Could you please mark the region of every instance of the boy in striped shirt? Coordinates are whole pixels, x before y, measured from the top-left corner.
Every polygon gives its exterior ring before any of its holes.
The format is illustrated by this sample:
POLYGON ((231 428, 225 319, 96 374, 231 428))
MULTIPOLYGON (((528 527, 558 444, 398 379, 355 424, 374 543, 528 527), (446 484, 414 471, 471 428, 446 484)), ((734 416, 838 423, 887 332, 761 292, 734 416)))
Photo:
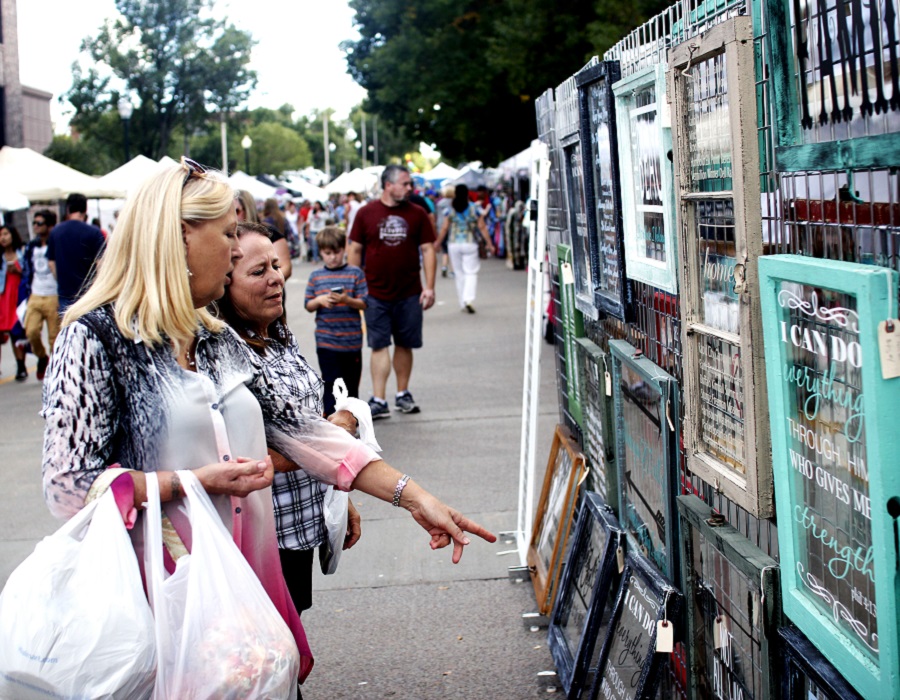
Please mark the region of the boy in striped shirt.
POLYGON ((316 314, 316 348, 321 376, 325 384, 324 392, 325 416, 334 412, 333 384, 341 376, 346 384, 349 396, 358 398, 362 364, 362 327, 360 311, 366 308, 368 290, 364 272, 359 268, 345 263, 346 233, 338 226, 327 226, 316 234, 316 241, 324 266, 311 272, 305 295, 305 309, 316 314))

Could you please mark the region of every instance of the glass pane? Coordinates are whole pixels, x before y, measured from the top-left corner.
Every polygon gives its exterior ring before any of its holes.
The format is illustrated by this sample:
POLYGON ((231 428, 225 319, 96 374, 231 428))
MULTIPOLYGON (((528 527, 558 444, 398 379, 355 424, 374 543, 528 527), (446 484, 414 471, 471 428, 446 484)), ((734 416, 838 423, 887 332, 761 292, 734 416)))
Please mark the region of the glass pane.
POLYGON ((637 90, 633 95, 630 113, 630 129, 633 170, 633 184, 636 204, 637 254, 649 260, 665 262, 667 258, 663 212, 662 173, 664 153, 655 86, 650 85, 637 90))
POLYGON ((553 549, 558 535, 562 517, 566 503, 566 493, 573 464, 568 452, 562 444, 557 443, 558 448, 545 512, 541 526, 541 530, 536 550, 545 571, 552 576, 552 567, 553 549))
POLYGON ((704 200, 695 202, 695 221, 697 230, 700 278, 700 306, 703 323, 719 330, 737 334, 740 332, 739 298, 734 289, 736 264, 735 227, 733 200, 704 200))
POLYGON ((587 299, 593 302, 593 280, 586 217, 581 144, 577 142, 564 149, 566 173, 566 187, 568 195, 569 224, 573 247, 573 265, 575 276, 575 292, 578 297, 587 299))
POLYGON ((621 295, 619 275, 619 243, 617 235, 617 221, 620 214, 616 209, 614 191, 613 157, 609 126, 612 107, 609 87, 601 81, 589 87, 588 97, 590 113, 594 192, 600 256, 598 287, 617 298, 621 295))
POLYGON ((721 54, 690 66, 690 79, 686 81, 686 97, 688 105, 688 133, 690 165, 690 190, 697 192, 732 190, 732 154, 725 55, 721 54))
POLYGON ((625 507, 620 516, 623 524, 646 550, 646 554, 661 571, 667 571, 666 530, 666 496, 662 488, 665 483, 666 458, 661 421, 661 395, 658 389, 624 364, 619 361, 619 389, 622 397, 621 410, 622 432, 624 444, 623 467, 624 483, 620 485, 625 507))
POLYGON ((877 618, 868 477, 859 332, 856 297, 824 288, 781 281, 777 301, 783 312, 780 323, 780 340, 786 347, 785 389, 788 402, 787 423, 791 462, 788 466, 794 479, 793 528, 797 548, 796 583, 799 590, 854 642, 859 649, 874 659, 878 657, 877 618))
POLYGON ((698 334, 699 339, 700 409, 700 439, 704 451, 742 474, 745 472, 744 435, 744 418, 743 372, 740 347, 713 336, 698 334))

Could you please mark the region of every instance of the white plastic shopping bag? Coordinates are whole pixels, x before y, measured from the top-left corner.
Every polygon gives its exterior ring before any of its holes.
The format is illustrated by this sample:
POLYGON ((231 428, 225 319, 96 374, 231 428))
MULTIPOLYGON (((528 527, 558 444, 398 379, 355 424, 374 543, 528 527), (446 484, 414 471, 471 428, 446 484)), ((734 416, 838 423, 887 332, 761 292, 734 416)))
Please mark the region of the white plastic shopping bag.
POLYGON ((175 573, 169 576, 163 566, 159 489, 155 474, 147 474, 147 510, 145 516, 145 568, 155 620, 159 663, 154 700, 215 700, 296 699, 300 659, 293 635, 225 527, 213 504, 194 475, 188 471, 178 471, 186 496, 185 502, 191 527, 192 546, 190 554, 179 558, 175 573))
POLYGON ((145 594, 134 549, 111 490, 89 504, 52 535, 44 538, 31 554, 10 576, 0 598, 0 697, 21 700, 56 698, 149 698, 153 691, 156 672, 156 657, 152 615, 145 594))
POLYGON ((327 530, 327 539, 319 548, 319 554, 320 566, 323 574, 329 575, 336 572, 346 537, 348 525, 349 494, 330 486, 325 491, 322 505, 324 522, 327 530))

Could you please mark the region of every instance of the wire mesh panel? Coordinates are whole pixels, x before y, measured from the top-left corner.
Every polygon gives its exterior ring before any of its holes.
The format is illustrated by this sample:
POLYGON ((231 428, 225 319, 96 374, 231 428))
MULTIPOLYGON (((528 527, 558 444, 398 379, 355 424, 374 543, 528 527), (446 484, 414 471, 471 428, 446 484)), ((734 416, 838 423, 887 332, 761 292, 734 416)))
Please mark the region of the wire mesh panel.
POLYGON ((583 444, 590 469, 590 486, 613 511, 618 510, 618 479, 615 462, 615 425, 612 401, 612 386, 611 363, 607 353, 588 338, 578 338, 576 346, 576 360, 581 379, 584 438, 583 444))
POLYGON ((667 50, 674 42, 674 37, 683 27, 682 14, 685 4, 680 2, 673 5, 634 30, 605 53, 603 58, 607 61, 619 61, 621 66, 621 76, 625 78, 641 70, 654 65, 667 62, 668 58, 667 50))
POLYGON ((565 220, 562 183, 560 174, 558 146, 555 126, 556 120, 556 106, 553 89, 548 89, 535 101, 537 124, 538 139, 548 147, 549 157, 551 165, 547 190, 548 205, 547 210, 548 244, 554 247, 561 242, 563 233, 566 226, 565 220))

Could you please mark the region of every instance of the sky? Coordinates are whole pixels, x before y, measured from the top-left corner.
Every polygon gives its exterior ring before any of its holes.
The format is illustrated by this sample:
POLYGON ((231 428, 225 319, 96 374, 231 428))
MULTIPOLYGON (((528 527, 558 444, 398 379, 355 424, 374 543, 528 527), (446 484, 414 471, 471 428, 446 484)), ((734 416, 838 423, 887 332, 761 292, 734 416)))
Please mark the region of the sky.
MULTIPOLYGON (((216 17, 227 17, 237 28, 249 31, 258 44, 253 48, 251 66, 258 73, 258 86, 248 106, 276 108, 286 103, 293 105, 299 117, 317 109, 333 108, 338 119, 347 115, 350 109, 365 97, 365 92, 346 72, 346 61, 338 46, 341 41, 359 37, 353 26, 353 12, 343 0, 215 0, 216 17)), ((72 109, 66 104, 60 105, 56 97, 68 91, 72 81, 71 65, 78 57, 83 38, 96 34, 106 19, 116 16, 114 0, 17 0, 20 80, 22 84, 54 94, 51 107, 56 133, 64 133, 68 119, 65 112, 72 109)))

